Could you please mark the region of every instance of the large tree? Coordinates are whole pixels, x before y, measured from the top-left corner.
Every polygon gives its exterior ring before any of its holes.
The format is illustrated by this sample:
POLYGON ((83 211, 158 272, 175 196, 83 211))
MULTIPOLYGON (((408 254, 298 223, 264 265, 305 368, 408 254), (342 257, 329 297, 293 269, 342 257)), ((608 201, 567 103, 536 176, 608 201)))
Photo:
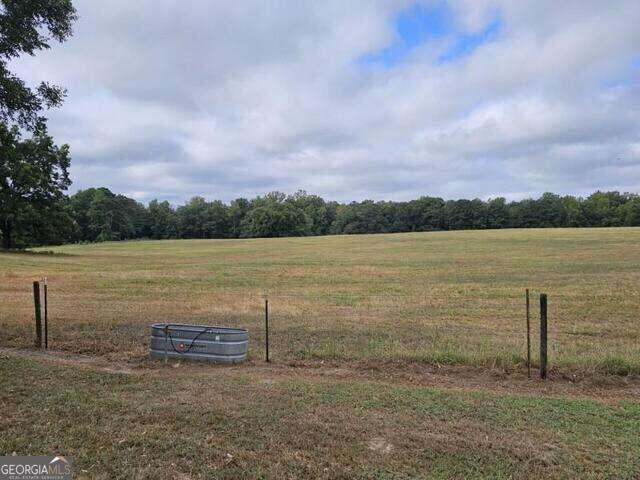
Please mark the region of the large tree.
POLYGON ((263 197, 258 197, 252 200, 250 209, 242 222, 242 237, 272 237, 305 236, 310 234, 311 220, 303 210, 295 205, 286 195, 280 192, 272 192, 263 197))
POLYGON ((9 61, 24 54, 33 55, 39 50, 48 49, 52 40, 61 42, 69 37, 76 13, 70 0, 0 0, 0 229, 2 233, 4 248, 12 248, 15 230, 28 222, 33 223, 35 219, 42 220, 60 199, 70 183, 68 175, 69 159, 69 146, 57 147, 47 132, 44 111, 61 103, 66 92, 61 88, 44 82, 32 88, 9 70, 9 61), (22 139, 24 132, 31 132, 32 138, 22 139))
POLYGON ((178 209, 176 213, 178 218, 180 235, 184 238, 228 238, 231 226, 230 222, 229 209, 224 203, 218 200, 212 202, 208 202, 202 197, 193 197, 188 203, 178 209))
POLYGON ((31 138, 23 140, 17 126, 10 127, 0 121, 0 228, 2 232, 2 248, 9 249, 13 247, 13 237, 17 230, 25 227, 25 222, 33 222, 34 215, 42 215, 63 197, 63 193, 70 184, 68 173, 69 161, 69 149, 67 145, 60 147, 56 146, 48 135, 44 123, 37 125, 31 138))
POLYGON ((40 50, 49 49, 52 40, 62 42, 72 34, 72 25, 76 18, 76 13, 71 0, 0 0, 0 122, 17 122, 21 127, 34 128, 42 119, 42 113, 45 109, 59 105, 62 101, 65 93, 62 88, 43 82, 33 89, 9 70, 7 62, 24 54, 33 55, 40 50))
POLYGON ((152 200, 147 207, 149 222, 149 237, 155 239, 163 239, 176 238, 178 234, 178 219, 175 210, 168 201, 159 202, 158 200, 152 200))

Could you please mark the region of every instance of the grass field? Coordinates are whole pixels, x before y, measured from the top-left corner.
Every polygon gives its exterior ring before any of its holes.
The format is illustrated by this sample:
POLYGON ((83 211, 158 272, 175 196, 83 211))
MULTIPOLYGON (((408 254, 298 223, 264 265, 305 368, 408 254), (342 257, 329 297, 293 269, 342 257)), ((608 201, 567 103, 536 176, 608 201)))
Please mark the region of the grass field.
POLYGON ((65 453, 75 460, 80 478, 542 478, 637 478, 640 474, 640 293, 640 228, 454 232, 278 239, 125 242, 57 247, 39 252, 0 254, 0 400, 0 453, 65 453), (146 358, 150 323, 157 321, 243 325, 251 332, 250 361, 239 367, 208 367, 181 363, 167 368, 146 358), (525 377, 524 288, 533 293, 532 325, 537 325, 537 293, 549 294, 551 378, 546 384, 525 377), (52 354, 34 354, 31 282, 42 276, 49 277, 52 354), (269 297, 274 364, 262 364, 262 308, 265 294, 269 297))
POLYGON ((548 292, 552 366, 581 370, 596 369, 618 373, 640 373, 640 292, 640 229, 516 230, 278 239, 131 242, 55 247, 61 255, 0 254, 0 322, 7 346, 30 346, 33 315, 31 281, 45 275, 49 278, 52 343, 60 350, 139 357, 146 355, 147 326, 154 321, 219 323, 246 326, 252 331, 252 357, 260 359, 263 295, 269 295, 273 334, 273 355, 279 360, 373 360, 390 359, 446 364, 521 366, 524 359, 524 289, 533 290, 533 324, 537 325, 537 292, 548 292))
POLYGON ((452 386, 444 377, 381 375, 332 370, 257 366, 216 368, 185 365, 175 368, 151 368, 120 372, 98 364, 75 365, 6 355, 0 362, 1 382, 0 451, 24 453, 63 453, 74 459, 79 478, 101 479, 280 478, 461 478, 575 478, 588 479, 619 478, 636 479, 640 473, 640 404, 630 396, 606 397, 607 389, 583 392, 567 385, 535 386, 523 391, 522 384, 508 385, 512 392, 495 389, 497 384, 480 374, 452 386), (487 388, 470 388, 478 381, 487 388), (420 384, 431 379, 435 385, 420 384))

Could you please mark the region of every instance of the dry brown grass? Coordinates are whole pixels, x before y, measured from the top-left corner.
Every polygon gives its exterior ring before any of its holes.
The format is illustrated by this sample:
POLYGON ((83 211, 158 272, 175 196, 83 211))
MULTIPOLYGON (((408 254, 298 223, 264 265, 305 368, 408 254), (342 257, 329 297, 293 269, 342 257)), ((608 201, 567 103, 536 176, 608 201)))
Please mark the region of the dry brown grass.
POLYGON ((128 371, 107 360, 63 354, 48 355, 0 350, 0 401, 3 407, 0 417, 0 451, 33 454, 59 452, 74 460, 77 478, 103 479, 308 478, 457 478, 500 479, 523 478, 637 478, 640 466, 640 412, 637 401, 620 398, 603 403, 594 390, 587 396, 556 398, 563 389, 581 390, 569 382, 527 382, 528 393, 521 391, 526 379, 513 392, 499 391, 499 378, 457 375, 453 371, 437 373, 435 389, 424 374, 398 379, 393 375, 346 369, 294 368, 280 364, 216 367, 184 363, 167 366, 149 361, 128 371))
MULTIPOLYGON (((229 324, 249 327, 252 337, 251 356, 261 358, 262 296, 269 295, 273 334, 272 353, 281 361, 319 360, 380 362, 394 360, 432 364, 458 364, 522 368, 524 356, 524 288, 549 294, 551 365, 565 371, 627 373, 640 372, 640 325, 637 320, 640 309, 640 228, 603 229, 512 230, 241 240, 126 242, 56 247, 66 255, 0 254, 0 324, 3 346, 26 347, 32 343, 33 317, 30 283, 44 274, 50 279, 51 345, 64 351, 141 358, 145 356, 149 324, 156 321, 229 324)), ((536 326, 537 302, 531 312, 536 326)))
POLYGON ((640 384, 639 299, 640 229, 602 229, 598 230, 519 230, 257 240, 133 242, 67 246, 56 249, 65 255, 0 254, 0 454, 62 454, 73 459, 77 479, 324 478, 399 479, 412 478, 637 478, 640 473, 640 384), (148 324, 157 321, 232 324, 251 329, 251 359, 241 366, 226 367, 172 362, 169 366, 147 359, 148 324), (549 293, 552 376, 548 382, 527 379, 524 370, 524 289, 549 293), (50 279, 51 349, 48 353, 26 350, 33 342, 31 282, 45 275, 50 279), (265 293, 270 299, 273 363, 262 363, 262 306, 265 293))

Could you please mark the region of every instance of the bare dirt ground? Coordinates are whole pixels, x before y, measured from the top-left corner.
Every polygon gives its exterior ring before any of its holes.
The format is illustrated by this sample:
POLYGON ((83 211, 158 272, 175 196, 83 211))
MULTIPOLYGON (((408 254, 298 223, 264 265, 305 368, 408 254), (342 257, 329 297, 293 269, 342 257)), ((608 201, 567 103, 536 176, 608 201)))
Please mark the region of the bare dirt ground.
POLYGON ((329 382, 355 380, 402 386, 436 387, 443 390, 472 392, 477 391, 486 391, 500 394, 533 395, 589 399, 601 402, 640 401, 640 376, 634 375, 627 376, 607 375, 596 372, 576 374, 553 371, 545 382, 537 378, 537 371, 532 368, 532 378, 528 378, 526 371, 508 370, 497 368, 490 369, 466 366, 436 366, 395 362, 333 362, 321 361, 273 362, 268 363, 252 361, 236 366, 226 366, 170 360, 167 366, 160 361, 148 359, 137 359, 121 362, 102 356, 75 355, 64 351, 4 348, 0 348, 0 356, 29 358, 66 366, 83 368, 109 373, 142 376, 152 376, 163 370, 183 377, 187 372, 196 382, 198 378, 210 376, 233 376, 238 374, 249 375, 259 381, 265 382, 285 378, 303 378, 317 382, 329 382))

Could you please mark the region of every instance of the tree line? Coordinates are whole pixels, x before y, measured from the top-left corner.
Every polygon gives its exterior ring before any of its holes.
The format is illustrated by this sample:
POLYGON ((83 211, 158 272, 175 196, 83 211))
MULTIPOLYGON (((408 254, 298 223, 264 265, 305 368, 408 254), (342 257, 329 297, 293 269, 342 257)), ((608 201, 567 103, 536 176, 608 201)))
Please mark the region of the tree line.
POLYGON ((239 198, 229 203, 195 197, 177 208, 166 201, 154 200, 145 205, 123 195, 115 194, 106 188, 88 188, 68 197, 65 193, 71 183, 69 176, 70 150, 68 145, 57 146, 48 132, 45 112, 63 102, 66 92, 63 88, 43 81, 35 87, 28 85, 10 70, 12 60, 24 55, 32 55, 50 48, 52 42, 64 42, 71 34, 77 14, 71 0, 0 0, 0 235, 4 249, 37 245, 134 239, 207 238, 242 238, 477 229, 556 227, 640 226, 640 198, 636 194, 613 192, 595 192, 586 199, 545 193, 539 198, 508 202, 503 197, 485 201, 478 199, 445 200, 437 197, 424 197, 404 202, 378 201, 368 200, 343 204, 301 191, 291 195, 276 192, 250 199, 239 198))
POLYGON ((16 246, 140 239, 211 239, 327 235, 481 229, 519 228, 640 226, 640 196, 628 193, 598 191, 585 198, 547 193, 538 198, 507 202, 504 198, 447 200, 425 196, 409 201, 379 201, 365 200, 360 202, 340 203, 301 191, 290 195, 274 192, 251 199, 239 198, 228 203, 218 200, 208 201, 199 195, 176 207, 165 201, 154 200, 145 205, 123 195, 115 194, 106 188, 90 188, 61 198, 46 210, 27 215, 13 227, 13 242, 16 246))

